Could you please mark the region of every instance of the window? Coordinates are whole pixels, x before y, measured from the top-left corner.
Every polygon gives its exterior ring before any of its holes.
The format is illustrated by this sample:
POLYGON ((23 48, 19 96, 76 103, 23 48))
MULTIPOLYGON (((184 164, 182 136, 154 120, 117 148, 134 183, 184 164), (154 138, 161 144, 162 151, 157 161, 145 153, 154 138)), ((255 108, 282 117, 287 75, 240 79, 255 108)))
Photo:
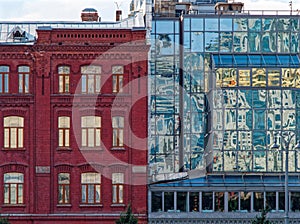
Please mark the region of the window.
POLYGON ((89 204, 91 204, 100 203, 100 199, 101 181, 101 175, 98 173, 82 173, 81 176, 82 196, 82 203, 89 204))
POLYGON ((29 93, 29 74, 30 70, 29 66, 20 66, 18 67, 19 81, 19 93, 29 93))
POLYGON ((58 118, 59 137, 59 147, 69 147, 70 145, 69 141, 70 135, 70 117, 67 117, 63 116, 58 118))
POLYGON ((113 93, 115 93, 122 92, 123 82, 124 71, 123 66, 114 66, 112 67, 113 81, 113 93))
POLYGON ((59 81, 59 93, 69 93, 70 89, 69 91, 69 85, 70 67, 68 66, 60 66, 58 67, 59 81))
POLYGON ((70 203, 70 199, 69 194, 70 196, 70 174, 68 173, 59 173, 58 176, 58 203, 61 204, 66 204, 70 203))
POLYGON ((12 116, 8 117, 5 117, 4 120, 4 148, 22 148, 23 146, 24 118, 16 116, 12 116))
POLYGON ((9 67, 7 66, 0 66, 0 93, 8 93, 9 91, 9 67))
POLYGON ((112 202, 115 203, 121 203, 125 202, 123 200, 124 180, 124 174, 122 173, 113 173, 112 176, 112 197, 113 195, 112 202))
POLYGON ((85 147, 95 147, 100 146, 101 138, 101 117, 97 116, 85 116, 81 118, 82 139, 82 146, 85 147))
POLYGON ((23 191, 24 175, 20 173, 7 173, 5 174, 4 175, 4 204, 23 204, 23 191))
POLYGON ((99 66, 82 66, 81 69, 82 76, 81 81, 82 89, 82 93, 100 93, 100 81, 101 67, 99 66))
POLYGON ((123 147, 124 128, 124 117, 113 117, 112 121, 113 131, 113 147, 123 147))

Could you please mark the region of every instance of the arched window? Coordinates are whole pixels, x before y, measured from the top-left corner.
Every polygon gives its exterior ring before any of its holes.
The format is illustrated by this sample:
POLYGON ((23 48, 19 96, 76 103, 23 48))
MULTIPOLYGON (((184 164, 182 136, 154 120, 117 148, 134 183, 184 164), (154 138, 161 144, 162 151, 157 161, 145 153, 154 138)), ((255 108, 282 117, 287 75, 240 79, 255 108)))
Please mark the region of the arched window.
POLYGON ((22 117, 14 116, 4 117, 4 148, 8 148, 12 149, 17 148, 23 148, 23 144, 24 138, 23 134, 24 132, 24 118, 22 117))
POLYGON ((112 173, 112 203, 115 203, 120 204, 124 203, 123 197, 124 187, 124 174, 122 173, 112 173))
POLYGON ((4 176, 4 204, 23 204, 24 199, 23 194, 24 175, 21 173, 5 173, 4 176))
POLYGON ((100 203, 101 201, 101 175, 98 173, 82 173, 81 176, 81 184, 82 194, 82 198, 81 202, 85 204, 93 204, 100 203))
POLYGON ((58 203, 61 204, 69 204, 70 202, 70 174, 68 173, 59 173, 58 176, 58 203))
POLYGON ((101 117, 97 116, 83 116, 85 117, 81 117, 81 122, 82 140, 81 145, 84 147, 95 147, 100 146, 101 140, 101 117))
POLYGON ((100 93, 101 83, 101 67, 99 66, 83 66, 82 65, 81 70, 82 78, 81 76, 82 93, 100 93))

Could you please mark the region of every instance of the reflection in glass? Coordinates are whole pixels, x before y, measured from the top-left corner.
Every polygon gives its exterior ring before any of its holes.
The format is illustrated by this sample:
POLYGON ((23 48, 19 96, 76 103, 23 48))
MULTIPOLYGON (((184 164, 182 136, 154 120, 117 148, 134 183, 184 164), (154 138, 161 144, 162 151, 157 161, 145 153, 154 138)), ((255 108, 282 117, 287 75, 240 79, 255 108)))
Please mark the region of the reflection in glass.
POLYGON ((237 152, 235 151, 224 151, 224 171, 236 171, 237 167, 236 164, 236 160, 237 152))
POLYGON ((283 68, 282 71, 282 87, 294 87, 295 85, 295 70, 293 69, 287 68, 283 68))
POLYGON ((238 75, 239 73, 239 86, 250 86, 250 71, 249 69, 245 69, 245 70, 240 69, 238 75))
POLYGON ((232 31, 232 18, 220 18, 220 31, 232 31))
POLYGON ((187 192, 177 192, 177 210, 179 210, 181 212, 187 212, 187 192))
POLYGON ((255 87, 265 87, 266 85, 266 70, 262 68, 253 68, 252 71, 252 86, 255 87))
POLYGON ((234 52, 247 52, 248 44, 248 37, 247 32, 234 32, 233 35, 233 47, 234 52))
POLYGON ((269 69, 268 72, 268 86, 280 86, 280 70, 278 69, 269 69))
POLYGON ((225 68, 223 69, 222 70, 222 86, 225 87, 232 87, 237 85, 237 83, 236 70, 232 68, 225 68))
POLYGON ((249 33, 248 35, 249 51, 252 52, 259 52, 261 47, 260 44, 261 46, 261 33, 249 33))
POLYGON ((269 90, 268 93, 268 107, 271 108, 281 108, 281 91, 279 90, 269 90))
POLYGON ((290 51, 291 53, 295 53, 299 51, 299 38, 298 33, 291 33, 291 41, 290 45, 291 45, 290 51))
POLYGON ((289 50, 290 46, 290 37, 289 32, 278 32, 277 37, 277 45, 278 43, 277 47, 278 52, 287 53, 288 53, 291 51, 289 50))
POLYGON ((232 33, 230 32, 221 32, 220 35, 220 51, 223 52, 232 52, 232 33))
POLYGON ((239 139, 238 143, 239 145, 239 150, 251 150, 252 148, 252 132, 250 131, 239 131, 239 139))
POLYGON ((164 211, 166 212, 170 210, 174 210, 174 192, 164 192, 164 211))
POLYGON ((252 129, 252 110, 238 110, 238 129, 243 130, 248 130, 252 129))
POLYGON ((158 212, 162 211, 162 192, 154 192, 156 191, 152 192, 152 199, 151 197, 152 201, 151 201, 152 203, 151 204, 152 212, 158 212))
POLYGON ((190 212, 195 212, 199 211, 199 192, 191 192, 190 191, 189 196, 190 212))
POLYGON ((219 28, 218 24, 219 26, 218 19, 216 18, 206 18, 205 21, 205 30, 208 31, 218 31, 218 26, 219 28))
POLYGON ((238 154, 238 170, 244 172, 248 172, 252 170, 252 155, 251 151, 241 151, 237 152, 238 154))
POLYGON ((276 29, 276 19, 270 18, 264 18, 263 17, 262 22, 263 31, 275 31, 276 29))
POLYGON ((239 193, 237 192, 228 192, 228 211, 237 211, 239 206, 239 193))
POLYGON ((251 192, 240 192, 240 209, 243 210, 250 211, 251 209, 251 192))
POLYGON ((253 193, 254 197, 254 211, 259 211, 263 209, 264 205, 264 193, 262 192, 255 192, 253 193))
POLYGON ((252 106, 252 90, 246 90, 240 89, 242 90, 238 90, 238 106, 241 108, 251 108, 252 106))
POLYGON ((202 210, 213 210, 213 193, 211 192, 202 192, 202 210))
POLYGON ((219 211, 220 212, 224 211, 224 192, 215 192, 215 211, 219 211))
POLYGON ((300 192, 291 192, 291 210, 294 212, 299 212, 300 210, 300 192))
POLYGON ((236 98, 237 100, 236 94, 236 90, 229 89, 225 89, 223 90, 224 106, 226 108, 234 108, 236 105, 236 98))
POLYGON ((263 130, 265 129, 266 125, 266 115, 265 110, 253 110, 253 123, 254 129, 263 130))
MULTIPOLYGON (((284 211, 285 209, 285 193, 283 192, 279 192, 279 210, 284 211)), ((300 205, 299 203, 298 205, 300 205)))
POLYGON ((202 52, 204 51, 203 44, 203 32, 191 32, 191 51, 194 52, 202 52))
POLYGON ((262 51, 263 52, 276 52, 277 47, 276 32, 264 32, 262 35, 261 39, 262 51))
POLYGON ((225 109, 225 115, 224 113, 225 119, 224 118, 225 125, 225 129, 227 130, 234 129, 232 130, 236 129, 236 110, 232 109, 225 109))
POLYGON ((266 209, 276 210, 276 192, 266 192, 266 209))
POLYGON ((233 23, 234 32, 235 31, 247 31, 248 25, 247 26, 248 22, 247 18, 234 18, 233 23))
POLYGON ((266 148, 266 136, 265 132, 261 131, 253 131, 253 149, 256 150, 265 150, 266 148))
POLYGON ((206 32, 205 35, 205 51, 207 52, 218 51, 219 37, 218 33, 216 32, 206 32))
POLYGON ((253 171, 255 172, 259 172, 266 171, 266 152, 264 151, 254 151, 253 154, 253 171))
POLYGON ((225 131, 224 134, 224 143, 223 141, 224 150, 236 150, 237 138, 237 132, 235 131, 225 131))
POLYGON ((248 21, 249 31, 255 32, 259 32, 261 31, 262 23, 261 25, 261 20, 260 18, 256 18, 250 19, 249 17, 248 21))
POLYGON ((253 106, 255 108, 265 108, 266 106, 266 98, 267 98, 266 94, 266 90, 252 90, 253 106))

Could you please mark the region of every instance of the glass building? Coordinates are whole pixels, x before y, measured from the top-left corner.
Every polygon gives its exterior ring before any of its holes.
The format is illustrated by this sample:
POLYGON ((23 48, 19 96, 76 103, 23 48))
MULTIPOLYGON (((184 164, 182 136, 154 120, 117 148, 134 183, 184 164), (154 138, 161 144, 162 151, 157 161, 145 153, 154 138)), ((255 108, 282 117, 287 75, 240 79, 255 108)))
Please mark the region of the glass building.
POLYGON ((299 204, 300 200, 300 151, 297 143, 300 139, 300 101, 299 16, 288 12, 279 11, 273 13, 234 11, 224 12, 187 14, 175 18, 154 16, 152 20, 151 39, 151 79, 149 115, 149 223, 217 223, 249 223, 263 207, 271 209, 270 218, 275 224, 283 221, 285 207, 284 200, 284 176, 286 156, 285 150, 288 149, 289 192, 289 218, 295 222, 300 220, 299 204), (279 148, 272 147, 277 144, 279 148))

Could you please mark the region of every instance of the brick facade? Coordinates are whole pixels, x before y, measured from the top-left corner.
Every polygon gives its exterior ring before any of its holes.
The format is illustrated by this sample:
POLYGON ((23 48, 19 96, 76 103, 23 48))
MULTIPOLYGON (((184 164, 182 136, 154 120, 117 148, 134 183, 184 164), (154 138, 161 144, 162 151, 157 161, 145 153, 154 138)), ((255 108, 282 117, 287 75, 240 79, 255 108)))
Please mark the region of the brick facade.
POLYGON ((147 154, 147 81, 147 59, 149 47, 145 41, 146 30, 122 29, 56 29, 48 27, 39 28, 37 41, 33 45, 15 44, 0 45, 0 66, 9 66, 9 88, 8 93, 0 93, 0 126, 3 127, 5 117, 16 116, 24 118, 23 135, 23 147, 11 148, 4 147, 5 137, 4 128, 0 128, 0 205, 1 213, 9 215, 9 220, 14 223, 113 223, 126 208, 127 204, 131 203, 134 213, 138 215, 140 223, 146 223, 147 217, 147 197, 146 176, 147 154), (101 116, 101 145, 97 147, 81 147, 81 116, 101 116), (96 172, 101 173, 101 203, 89 204, 82 203, 81 180, 81 173, 96 172), (24 174, 23 189, 23 203, 11 204, 3 202, 5 196, 4 189, 5 181, 3 177, 5 173, 20 173, 24 174), (101 67, 101 92, 93 94, 82 94, 81 66, 93 65, 101 67), (112 117, 119 116, 124 117, 124 147, 113 147, 112 117), (70 175, 69 203, 63 204, 58 203, 58 173, 66 173, 70 175), (123 203, 112 203, 112 173, 124 173, 123 203), (58 119, 63 116, 70 117, 69 147, 59 147, 58 119), (29 66, 29 93, 19 94, 18 66, 29 66), (121 66, 123 70, 123 92, 117 94, 112 91, 113 87, 112 66, 121 66), (60 91, 58 70, 59 66, 66 66, 70 67, 69 80, 69 90, 65 93, 60 91))

